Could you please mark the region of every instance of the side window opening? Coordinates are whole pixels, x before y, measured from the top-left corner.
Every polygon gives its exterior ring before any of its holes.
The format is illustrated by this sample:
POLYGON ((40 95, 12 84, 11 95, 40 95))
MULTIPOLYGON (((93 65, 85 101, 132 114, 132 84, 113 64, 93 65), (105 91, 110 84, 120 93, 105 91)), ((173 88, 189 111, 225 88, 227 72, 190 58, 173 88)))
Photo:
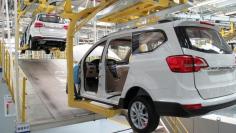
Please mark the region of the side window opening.
POLYGON ((128 64, 129 62, 129 58, 131 55, 131 38, 127 38, 129 37, 125 38, 121 38, 117 39, 111 41, 109 46, 108 49, 108 53, 106 57, 109 62, 109 60, 113 60, 117 63, 115 64, 128 64))
POLYGON ((142 53, 150 52, 154 50, 162 44, 167 40, 167 38, 163 31, 147 31, 145 32, 137 33, 133 35, 133 54, 142 53))

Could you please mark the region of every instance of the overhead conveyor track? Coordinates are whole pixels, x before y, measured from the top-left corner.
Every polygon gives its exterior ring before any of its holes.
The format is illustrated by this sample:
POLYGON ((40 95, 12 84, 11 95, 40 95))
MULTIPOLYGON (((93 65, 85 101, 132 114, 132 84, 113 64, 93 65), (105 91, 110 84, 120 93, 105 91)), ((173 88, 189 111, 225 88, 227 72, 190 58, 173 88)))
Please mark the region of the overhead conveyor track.
POLYGON ((117 23, 117 24, 129 22, 133 20, 148 16, 154 13, 157 13, 162 11, 166 9, 169 9, 178 5, 187 3, 187 0, 180 0, 179 3, 174 3, 173 1, 169 0, 158 0, 160 1, 154 0, 132 0, 125 2, 121 0, 120 3, 116 4, 119 6, 114 5, 116 6, 111 7, 113 10, 111 12, 107 13, 104 10, 105 13, 98 16, 98 20, 100 21, 113 23, 117 23))

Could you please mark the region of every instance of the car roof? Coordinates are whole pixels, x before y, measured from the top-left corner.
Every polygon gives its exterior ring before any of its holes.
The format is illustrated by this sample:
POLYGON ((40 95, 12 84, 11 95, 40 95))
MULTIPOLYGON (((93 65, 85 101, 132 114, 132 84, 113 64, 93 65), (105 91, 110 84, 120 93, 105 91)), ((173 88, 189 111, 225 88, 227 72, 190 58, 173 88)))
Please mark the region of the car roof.
POLYGON ((101 40, 104 40, 114 36, 119 36, 119 35, 131 33, 145 31, 150 30, 154 30, 159 28, 160 27, 167 26, 167 25, 171 27, 172 26, 173 28, 173 22, 169 22, 167 23, 155 24, 155 25, 140 27, 142 28, 127 29, 115 32, 112 33, 104 37, 105 38, 101 40))
POLYGON ((152 25, 147 26, 140 28, 132 29, 128 29, 127 31, 127 29, 112 33, 108 35, 103 37, 101 40, 96 43, 97 44, 98 44, 112 37, 118 36, 120 35, 132 33, 136 32, 140 32, 148 30, 163 29, 167 28, 168 27, 188 26, 193 26, 204 27, 217 30, 219 29, 215 26, 213 26, 209 24, 201 24, 201 22, 199 21, 188 21, 178 20, 176 21, 167 22, 163 23, 159 23, 152 25))

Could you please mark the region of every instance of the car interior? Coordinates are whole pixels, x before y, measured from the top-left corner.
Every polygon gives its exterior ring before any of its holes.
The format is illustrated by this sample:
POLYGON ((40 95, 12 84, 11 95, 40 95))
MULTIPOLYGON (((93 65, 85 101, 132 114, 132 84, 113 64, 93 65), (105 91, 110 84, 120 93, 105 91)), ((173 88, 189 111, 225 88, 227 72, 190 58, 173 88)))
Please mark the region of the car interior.
POLYGON ((86 91, 88 91, 97 92, 98 86, 98 82, 99 82, 98 78, 99 72, 98 66, 99 66, 100 59, 97 59, 89 63, 86 63, 86 72, 85 70, 86 74, 85 72, 86 78, 86 87, 85 85, 86 91))
POLYGON ((96 93, 98 89, 99 77, 99 64, 101 60, 102 55, 104 47, 105 47, 106 42, 104 42, 102 43, 91 51, 91 53, 86 57, 84 65, 84 70, 85 82, 84 80, 85 86, 85 91, 95 92, 96 93))
POLYGON ((128 74, 129 68, 129 60, 132 52, 131 47, 131 37, 124 37, 126 38, 122 38, 116 39, 110 42, 108 50, 106 57, 106 92, 109 93, 115 93, 119 95, 122 91, 128 74), (114 53, 120 58, 118 58, 115 60, 112 59, 112 54, 108 53, 110 52, 114 53))
MULTIPOLYGON (((129 60, 132 53, 131 46, 131 37, 124 37, 122 38, 116 39, 110 42, 108 50, 106 53, 106 63, 105 61, 106 67, 105 65, 106 71, 106 92, 111 94, 121 94, 128 74, 129 68, 129 60)), ((94 92, 96 93, 98 89, 99 77, 99 65, 104 47, 105 43, 101 45, 100 45, 96 48, 87 56, 85 65, 84 69, 85 75, 85 90, 87 91, 94 92)))

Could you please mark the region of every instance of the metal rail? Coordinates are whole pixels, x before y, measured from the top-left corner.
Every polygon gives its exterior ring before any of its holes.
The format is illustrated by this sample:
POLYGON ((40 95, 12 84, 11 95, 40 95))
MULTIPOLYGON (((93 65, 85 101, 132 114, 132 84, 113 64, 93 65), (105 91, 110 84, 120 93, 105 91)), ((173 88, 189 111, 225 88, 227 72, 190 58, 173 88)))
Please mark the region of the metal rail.
POLYGON ((191 7, 191 3, 190 3, 186 1, 181 1, 186 3, 182 3, 178 5, 172 6, 166 9, 161 10, 157 12, 149 14, 148 16, 145 16, 135 19, 132 20, 127 22, 128 23, 121 23, 116 25, 116 28, 121 30, 124 29, 134 28, 139 27, 155 24, 161 19, 165 19, 169 14, 186 9, 190 7, 191 7))
POLYGON ((120 0, 119 2, 121 2, 119 7, 114 7, 113 11, 111 11, 103 17, 99 18, 99 21, 105 22, 116 23, 122 23, 127 22, 134 19, 140 18, 140 17, 149 15, 152 12, 156 12, 156 11, 165 9, 169 7, 171 3, 170 0, 134 0, 124 1, 120 0), (116 10, 120 7, 122 9, 118 10, 116 10))

